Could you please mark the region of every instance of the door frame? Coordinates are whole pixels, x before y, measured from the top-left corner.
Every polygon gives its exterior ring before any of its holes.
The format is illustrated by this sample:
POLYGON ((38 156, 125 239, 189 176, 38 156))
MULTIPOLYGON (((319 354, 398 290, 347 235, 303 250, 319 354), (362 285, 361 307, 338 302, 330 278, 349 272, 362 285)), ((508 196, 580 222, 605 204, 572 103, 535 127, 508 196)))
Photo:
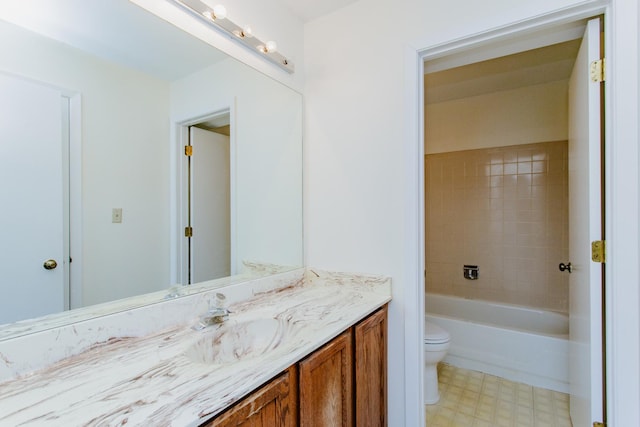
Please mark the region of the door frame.
POLYGON ((188 218, 188 211, 187 207, 188 199, 186 188, 188 178, 187 159, 184 153, 184 146, 189 145, 189 127, 196 124, 228 114, 230 118, 229 152, 230 158, 230 251, 231 275, 237 274, 236 262, 237 258, 236 231, 237 224, 236 183, 237 157, 236 130, 236 122, 235 118, 236 108, 235 99, 227 105, 209 112, 173 122, 172 127, 171 149, 170 153, 172 189, 171 194, 172 218, 171 222, 170 253, 171 264, 170 271, 171 283, 187 285, 186 274, 188 267, 188 245, 184 235, 184 228, 188 218))
POLYGON ((68 309, 82 308, 83 304, 83 293, 82 270, 83 263, 82 236, 83 223, 82 208, 82 98, 80 93, 62 90, 62 95, 69 99, 69 179, 68 219, 69 227, 69 250, 67 254, 67 261, 73 260, 64 264, 69 265, 69 282, 68 309))
MULTIPOLYGON (((405 139, 410 143, 406 149, 407 179, 406 186, 407 234, 405 251, 408 284, 405 289, 405 350, 404 354, 405 372, 405 409, 407 424, 414 420, 416 425, 425 425, 422 381, 424 366, 423 348, 425 283, 424 279, 425 257, 424 132, 425 119, 423 81, 426 62, 443 63, 445 57, 467 57, 468 63, 477 62, 480 58, 470 59, 471 49, 475 52, 489 48, 499 48, 502 55, 527 50, 526 40, 535 32, 564 31, 572 23, 603 14, 605 23, 605 52, 608 57, 613 53, 611 33, 612 23, 610 4, 582 4, 577 6, 483 32, 418 49, 409 46, 405 47, 405 105, 408 112, 405 116, 405 139), (497 44, 515 41, 523 44, 511 47, 517 50, 510 51, 497 44)), ((611 285, 603 296, 607 304, 604 321, 607 339, 604 348, 607 377, 611 378, 613 354, 611 344, 613 335, 611 318, 612 314, 611 285)), ((611 177, 611 142, 605 148, 605 191, 610 195, 611 177)), ((605 140, 611 141, 611 95, 605 99, 605 140)), ((608 198, 605 202, 606 235, 610 236, 612 200, 608 198)), ((607 414, 614 415, 612 408, 613 381, 606 382, 607 414)), ((610 267, 606 272, 606 283, 613 284, 610 267)), ((607 93, 612 94, 607 80, 604 85, 607 93)), ((544 34, 535 40, 539 43, 546 38, 544 34)))

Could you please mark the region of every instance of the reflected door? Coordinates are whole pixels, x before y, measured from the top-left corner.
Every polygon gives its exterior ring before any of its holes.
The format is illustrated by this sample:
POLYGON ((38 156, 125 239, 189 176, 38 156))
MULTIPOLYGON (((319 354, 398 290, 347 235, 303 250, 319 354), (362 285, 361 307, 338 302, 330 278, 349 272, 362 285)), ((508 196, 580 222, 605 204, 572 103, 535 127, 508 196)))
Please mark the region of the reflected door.
POLYGON ((228 136, 191 126, 190 135, 190 142, 193 148, 191 159, 191 225, 193 229, 193 234, 191 238, 191 283, 195 283, 230 276, 231 272, 231 243, 230 232, 231 228, 230 185, 230 142, 228 136))
POLYGON ((603 387, 602 304, 602 264, 591 261, 591 241, 602 239, 601 142, 601 83, 592 80, 590 74, 590 64, 600 58, 600 24, 598 18, 588 22, 587 27, 569 83, 569 257, 572 264, 572 272, 569 277, 570 295, 570 409, 573 426, 591 426, 594 421, 604 422, 603 387))
POLYGON ((0 74, 0 180, 8 185, 0 185, 0 219, 4 226, 0 228, 0 270, 2 274, 0 285, 0 324, 60 312, 66 308, 65 240, 69 241, 63 226, 64 211, 63 140, 62 95, 57 90, 22 79, 0 74))

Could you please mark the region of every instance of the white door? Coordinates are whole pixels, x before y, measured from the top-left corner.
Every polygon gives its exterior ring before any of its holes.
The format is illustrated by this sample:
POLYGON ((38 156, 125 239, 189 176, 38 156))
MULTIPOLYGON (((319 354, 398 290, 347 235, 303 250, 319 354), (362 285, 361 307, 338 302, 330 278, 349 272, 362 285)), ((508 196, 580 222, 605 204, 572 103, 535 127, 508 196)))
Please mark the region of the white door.
POLYGON ((0 207, 0 270, 2 274, 0 281, 0 324, 44 315, 65 310, 65 289, 63 227, 63 165, 61 93, 54 89, 18 78, 0 74, 0 207), (44 265, 48 259, 57 262, 57 268, 45 269, 44 265))
POLYGON ((191 144, 193 148, 193 154, 191 158, 191 225, 193 229, 193 235, 191 239, 191 282, 195 283, 230 276, 230 256, 231 252, 230 231, 230 154, 229 137, 224 135, 197 128, 191 126, 191 144))
POLYGON ((589 69, 591 63, 601 58, 600 49, 600 23, 597 18, 588 22, 585 33, 569 83, 569 260, 572 264, 569 282, 570 288, 570 410, 574 427, 590 427, 594 421, 603 422, 602 315, 602 265, 591 260, 591 242, 602 239, 601 212, 602 201, 601 184, 601 106, 600 83, 591 81, 589 69))

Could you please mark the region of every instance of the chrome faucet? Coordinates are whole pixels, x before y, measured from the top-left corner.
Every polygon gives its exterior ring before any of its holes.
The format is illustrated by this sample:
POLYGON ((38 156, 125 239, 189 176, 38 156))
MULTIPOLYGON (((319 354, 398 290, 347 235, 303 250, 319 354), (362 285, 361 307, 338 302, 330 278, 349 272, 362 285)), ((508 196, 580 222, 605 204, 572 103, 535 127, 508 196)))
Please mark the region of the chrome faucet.
POLYGON ((200 316, 200 320, 198 324, 193 329, 200 330, 215 324, 219 324, 227 320, 231 312, 225 307, 226 302, 226 298, 224 294, 220 293, 216 293, 215 299, 213 304, 204 315, 200 316))

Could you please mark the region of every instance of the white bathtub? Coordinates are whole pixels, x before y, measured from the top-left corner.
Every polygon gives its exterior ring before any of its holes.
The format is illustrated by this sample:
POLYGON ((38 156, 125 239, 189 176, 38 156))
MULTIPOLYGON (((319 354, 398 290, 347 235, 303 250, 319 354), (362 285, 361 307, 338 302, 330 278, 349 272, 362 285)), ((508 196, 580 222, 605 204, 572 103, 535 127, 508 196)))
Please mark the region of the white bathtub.
POLYGON ((450 350, 444 361, 455 366, 479 371, 535 386, 568 393, 568 366, 569 344, 568 337, 569 319, 565 314, 500 303, 495 303, 427 293, 425 298, 426 318, 447 330, 451 336, 450 350))

